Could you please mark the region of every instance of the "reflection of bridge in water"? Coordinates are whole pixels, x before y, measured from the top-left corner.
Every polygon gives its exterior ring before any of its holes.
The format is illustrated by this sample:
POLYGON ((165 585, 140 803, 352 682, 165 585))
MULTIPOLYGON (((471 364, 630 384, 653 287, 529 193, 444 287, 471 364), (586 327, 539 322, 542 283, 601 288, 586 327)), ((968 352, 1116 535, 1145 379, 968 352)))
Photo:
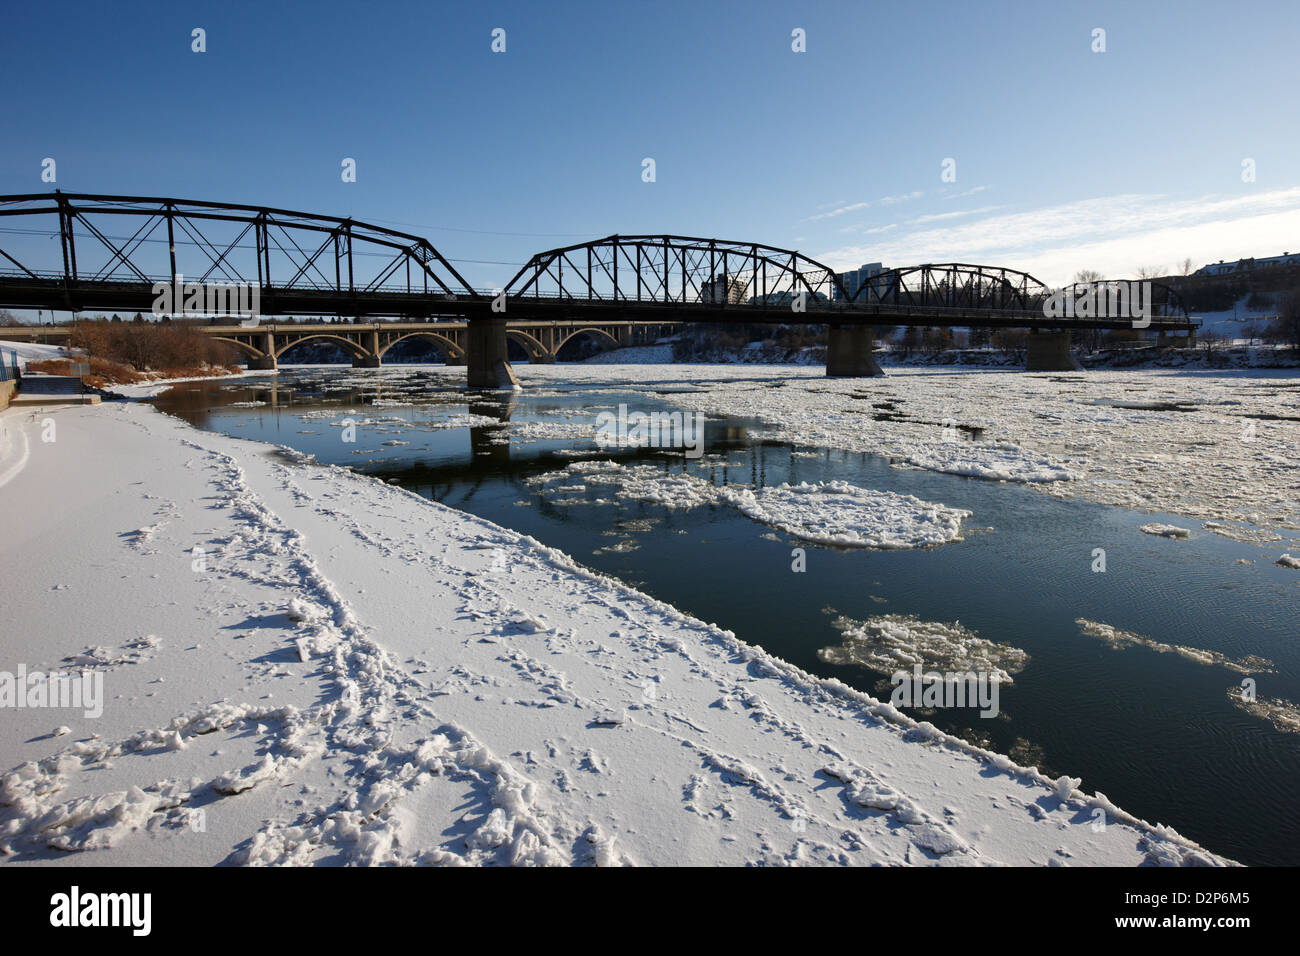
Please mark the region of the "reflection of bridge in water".
MULTIPOLYGON (((285 350, 308 340, 332 341, 350 354, 356 366, 377 366, 396 342, 418 335, 438 344, 451 363, 464 362, 471 387, 496 386, 512 380, 506 343, 518 342, 532 361, 553 361, 563 343, 584 332, 623 346, 652 340, 682 322, 816 324, 828 327, 827 372, 832 375, 882 374, 872 355, 873 325, 955 326, 1028 329, 1028 366, 1040 369, 1074 368, 1068 349, 1070 330, 1138 328, 1128 316, 1047 317, 1043 306, 1052 291, 1032 276, 1014 269, 958 263, 928 264, 885 271, 850 291, 831 268, 798 252, 759 244, 669 235, 613 236, 538 253, 500 290, 475 290, 426 239, 358 221, 258 206, 133 197, 56 193, 0 196, 0 307, 37 309, 153 311, 157 286, 181 275, 198 284, 235 283, 257 291, 261 316, 396 317, 397 322, 198 327, 238 348, 254 367, 273 368, 285 350)), ((1187 335, 1195 329, 1175 289, 1153 282, 1149 330, 1187 335)), ((51 336, 43 331, 18 332, 18 337, 51 336)))
MULTIPOLYGON (((534 494, 527 479, 560 471, 577 460, 571 451, 582 438, 542 439, 515 434, 509 427, 518 410, 536 413, 537 407, 515 391, 465 393, 442 373, 418 371, 413 374, 430 380, 415 387, 422 395, 445 391, 450 401, 408 407, 467 411, 472 425, 454 429, 434 428, 436 435, 467 434, 468 442, 449 451, 446 447, 372 459, 345 459, 347 467, 386 481, 395 481, 442 501, 454 492, 468 500, 489 481, 505 481, 527 496, 534 494), (541 447, 540 442, 553 443, 555 447, 541 447)), ((392 388, 379 378, 354 387, 336 388, 314 373, 299 371, 285 379, 190 382, 166 390, 156 401, 161 409, 198 427, 224 431, 212 417, 234 410, 249 416, 301 416, 303 412, 330 411, 333 424, 354 423, 358 430, 377 423, 365 420, 396 402, 410 401, 412 384, 392 388)), ((587 460, 615 459, 624 464, 657 462, 667 469, 680 467, 680 457, 653 446, 612 445, 593 443, 587 460)), ((715 417, 705 423, 706 445, 713 450, 749 445, 749 420, 715 417)), ((402 427, 403 437, 414 441, 426 428, 417 416, 402 427)), ((542 499, 537 500, 538 509, 555 517, 564 516, 565 510, 542 499)), ((377 439, 373 435, 357 444, 363 447, 377 439)), ((297 453, 280 449, 276 454, 289 453, 298 464, 297 453)), ((302 453, 314 453, 310 445, 299 446, 302 453)), ((322 464, 340 463, 325 457, 322 464)), ((593 422, 591 442, 597 429, 593 422)))

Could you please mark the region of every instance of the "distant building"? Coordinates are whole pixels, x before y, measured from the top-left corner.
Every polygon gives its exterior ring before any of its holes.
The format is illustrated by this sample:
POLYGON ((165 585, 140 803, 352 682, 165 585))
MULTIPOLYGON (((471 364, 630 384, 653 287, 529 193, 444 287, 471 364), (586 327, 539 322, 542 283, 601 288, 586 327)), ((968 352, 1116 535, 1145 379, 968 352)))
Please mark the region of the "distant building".
POLYGON ((1282 267, 1291 267, 1300 265, 1300 254, 1293 254, 1285 251, 1282 255, 1264 258, 1245 258, 1235 261, 1222 261, 1212 264, 1207 264, 1192 274, 1200 276, 1216 276, 1247 272, 1259 269, 1282 267))
POLYGON ((745 303, 748 289, 748 282, 740 277, 735 275, 719 274, 704 283, 701 290, 701 301, 705 303, 734 305, 745 303))
MULTIPOLYGON (((876 276, 887 271, 881 262, 863 264, 858 269, 836 274, 849 299, 856 298, 860 289, 876 276)), ((835 295, 837 299, 841 296, 837 289, 835 295)))
POLYGON ((751 305, 784 306, 791 306, 797 295, 804 295, 805 304, 824 303, 828 301, 827 296, 820 292, 807 293, 805 289, 798 291, 785 291, 769 293, 761 297, 751 297, 747 300, 751 305))

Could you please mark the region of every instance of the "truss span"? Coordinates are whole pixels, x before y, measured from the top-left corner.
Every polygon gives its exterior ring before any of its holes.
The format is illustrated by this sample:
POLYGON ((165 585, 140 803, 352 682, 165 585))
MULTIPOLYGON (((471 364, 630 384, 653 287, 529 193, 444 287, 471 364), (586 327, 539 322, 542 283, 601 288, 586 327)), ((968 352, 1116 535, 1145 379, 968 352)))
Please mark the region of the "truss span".
POLYGON ((806 301, 828 303, 837 297, 838 279, 831 268, 795 251, 758 244, 672 235, 614 236, 534 254, 504 288, 508 296, 611 303, 675 305, 746 306, 790 310, 791 302, 802 293, 806 301))
POLYGON ((32 283, 59 282, 70 294, 76 287, 151 286, 182 274, 189 283, 246 283, 259 288, 264 299, 275 296, 357 298, 381 294, 479 298, 455 268, 424 238, 354 220, 261 206, 174 199, 55 192, 51 194, 0 195, 0 277, 32 283), (57 253, 51 256, 50 240, 58 240, 57 253))

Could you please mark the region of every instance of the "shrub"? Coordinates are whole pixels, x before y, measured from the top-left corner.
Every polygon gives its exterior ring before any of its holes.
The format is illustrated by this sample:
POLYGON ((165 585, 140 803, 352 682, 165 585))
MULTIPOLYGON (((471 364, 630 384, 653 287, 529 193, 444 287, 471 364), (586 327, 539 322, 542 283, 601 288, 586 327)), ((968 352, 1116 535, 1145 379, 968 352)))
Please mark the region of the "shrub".
POLYGON ((68 340, 69 347, 82 349, 91 357, 129 365, 141 372, 173 368, 192 370, 210 367, 226 367, 235 364, 237 357, 232 346, 215 340, 191 327, 174 323, 115 323, 101 320, 75 322, 68 340))

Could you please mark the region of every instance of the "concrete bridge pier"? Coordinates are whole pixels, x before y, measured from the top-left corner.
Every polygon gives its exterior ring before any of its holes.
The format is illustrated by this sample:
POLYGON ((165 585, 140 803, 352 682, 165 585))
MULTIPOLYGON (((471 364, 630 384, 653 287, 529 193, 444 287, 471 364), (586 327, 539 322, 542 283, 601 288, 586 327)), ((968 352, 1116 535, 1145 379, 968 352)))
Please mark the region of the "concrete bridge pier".
POLYGON ((362 338, 367 350, 367 354, 352 357, 352 368, 377 368, 381 367, 380 349, 378 331, 372 330, 367 333, 363 333, 362 338))
POLYGON ((263 355, 258 358, 249 358, 248 365, 248 370, 277 370, 278 366, 273 333, 267 329, 263 334, 261 348, 263 355))
POLYGON ((1042 332, 1035 329, 1029 333, 1027 346, 1026 371, 1081 371, 1082 367, 1069 350, 1070 333, 1066 331, 1054 332, 1042 332))
POLYGON ((828 329, 828 340, 826 374, 833 377, 877 377, 885 374, 873 356, 874 336, 872 327, 868 325, 830 325, 828 329))
POLYGON ((506 323, 505 317, 495 317, 473 318, 467 322, 466 343, 467 385, 471 388, 497 389, 519 387, 508 361, 506 323))

